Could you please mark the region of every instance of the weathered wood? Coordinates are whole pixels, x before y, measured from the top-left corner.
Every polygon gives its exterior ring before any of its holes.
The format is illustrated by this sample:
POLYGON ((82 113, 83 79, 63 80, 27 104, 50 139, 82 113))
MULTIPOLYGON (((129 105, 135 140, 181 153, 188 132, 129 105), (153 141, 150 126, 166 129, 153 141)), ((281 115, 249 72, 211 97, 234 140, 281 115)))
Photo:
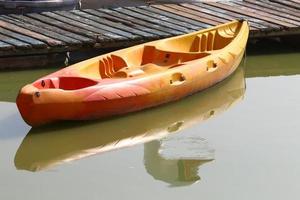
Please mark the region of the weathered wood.
POLYGON ((173 9, 178 11, 181 12, 189 14, 187 15, 193 17, 195 20, 211 24, 212 25, 217 25, 219 24, 228 22, 230 20, 219 18, 221 17, 217 17, 210 15, 209 15, 203 12, 201 12, 186 8, 182 6, 174 4, 167 4, 166 6, 173 9))
MULTIPOLYGON (((40 20, 37 20, 29 16, 21 15, 17 15, 13 14, 15 15, 10 15, 11 18, 19 19, 20 20, 24 20, 24 22, 29 23, 36 26, 40 27, 46 30, 52 31, 62 35, 64 35, 79 41, 83 44, 81 45, 89 44, 95 41, 92 40, 92 39, 85 37, 81 35, 75 34, 73 32, 67 31, 63 29, 53 25, 51 22, 51 19, 47 18, 46 23, 42 21, 43 15, 41 18, 41 15, 37 15, 37 18, 40 20)), ((59 22, 55 21, 55 25, 59 24, 57 23, 59 22)), ((65 24, 64 28, 66 26, 65 24)), ((34 13, 33 15, 35 15, 34 13)))
POLYGON ((231 12, 217 7, 202 3, 194 3, 196 4, 192 4, 192 5, 209 10, 213 13, 220 15, 220 17, 231 17, 234 19, 238 19, 242 18, 249 21, 251 27, 259 29, 268 29, 269 25, 264 23, 265 22, 259 19, 254 19, 248 16, 242 15, 238 13, 231 12))
POLYGON ((187 23, 184 21, 176 19, 173 18, 164 14, 165 15, 156 13, 158 12, 153 12, 152 8, 151 8, 148 6, 141 6, 136 8, 136 12, 143 13, 148 16, 152 16, 159 19, 169 22, 173 24, 175 25, 173 26, 179 26, 183 27, 188 30, 188 32, 199 30, 200 28, 199 26, 195 26, 189 23, 187 23))
POLYGON ((140 30, 135 28, 132 28, 132 26, 128 26, 128 24, 119 23, 105 19, 106 18, 101 18, 97 16, 89 14, 88 13, 76 10, 71 12, 82 17, 87 18, 94 21, 95 22, 103 25, 104 26, 112 27, 117 30, 121 30, 136 36, 141 36, 144 38, 158 38, 154 35, 140 30))
POLYGON ((132 40, 139 40, 143 39, 141 37, 119 29, 115 28, 111 26, 107 26, 96 22, 92 20, 91 20, 73 12, 61 11, 59 11, 53 12, 63 17, 78 21, 79 22, 83 24, 88 25, 91 27, 94 27, 100 31, 104 34, 111 37, 119 36, 131 39, 132 40))
MULTIPOLYGON (((189 9, 192 9, 201 12, 209 14, 209 15, 221 18, 226 19, 231 21, 236 19, 236 17, 219 12, 217 12, 213 10, 210 9, 209 6, 201 4, 201 6, 197 6, 192 4, 184 3, 180 4, 180 5, 189 9)), ((259 24, 255 24, 257 23, 251 21, 250 24, 252 30, 256 30, 263 27, 259 24)))
POLYGON ((158 24, 156 25, 160 26, 162 31, 170 33, 172 35, 177 35, 185 33, 183 31, 179 31, 175 29, 174 30, 174 26, 172 26, 172 24, 165 22, 161 20, 156 20, 158 19, 153 18, 137 13, 132 12, 132 11, 125 8, 114 8, 113 10, 117 11, 118 12, 122 13, 126 15, 140 19, 149 22, 147 23, 158 24))
MULTIPOLYGON (((220 7, 218 8, 224 9, 231 12, 237 13, 241 15, 241 17, 245 17, 245 16, 257 19, 263 21, 261 20, 265 21, 263 23, 270 27, 276 28, 280 28, 284 26, 280 25, 279 25, 275 23, 270 23, 268 18, 265 18, 263 19, 259 17, 254 13, 249 13, 232 6, 224 4, 223 4, 224 2, 217 3, 211 2, 205 2, 205 4, 211 5, 215 7, 220 7), (265 20, 266 19, 268 20, 265 20)), ((272 19, 271 21, 273 21, 272 19)))
POLYGON ((286 10, 286 12, 292 12, 290 13, 294 15, 294 13, 299 13, 299 9, 295 9, 295 8, 284 5, 276 2, 267 1, 266 3, 272 5, 286 10))
POLYGON ((190 14, 185 11, 180 11, 180 10, 169 7, 166 5, 154 5, 151 7, 157 8, 166 12, 172 13, 178 15, 179 15, 186 18, 201 22, 203 24, 207 27, 214 25, 215 25, 219 24, 215 22, 216 21, 210 20, 203 19, 205 20, 203 20, 196 16, 190 14))
POLYGON ((95 37, 99 39, 99 41, 107 42, 118 41, 122 41, 127 40, 126 37, 118 35, 113 34, 108 31, 91 26, 87 24, 83 23, 79 21, 74 20, 70 18, 67 18, 63 16, 59 15, 55 13, 49 12, 45 12, 40 14, 47 16, 56 20, 59 21, 63 22, 70 25, 75 26, 84 30, 87 30, 94 34, 95 37), (102 37, 103 36, 105 37, 102 37))
POLYGON ((35 32, 45 35, 49 37, 54 38, 62 42, 62 45, 73 45, 75 46, 80 45, 80 42, 78 41, 63 35, 55 33, 56 32, 46 30, 40 27, 36 26, 32 24, 27 23, 26 21, 17 19, 10 16, 3 16, 2 20, 4 20, 8 22, 13 23, 18 26, 22 27, 35 32))
POLYGON ((32 31, 21 27, 14 24, 3 21, 3 18, 0 17, 0 27, 2 27, 18 33, 24 34, 30 37, 46 42, 48 45, 53 46, 59 46, 63 45, 63 42, 59 41, 49 37, 43 35, 32 31))
POLYGON ((182 24, 189 24, 194 27, 195 27, 196 30, 198 30, 202 28, 206 28, 208 27, 207 25, 202 23, 198 21, 192 20, 188 18, 183 17, 172 13, 166 12, 162 10, 158 9, 154 7, 152 7, 156 5, 153 5, 149 7, 144 6, 138 7, 144 10, 151 11, 151 12, 159 14, 173 19, 178 21, 179 22, 185 22, 182 24))
POLYGON ((265 10, 271 10, 278 11, 278 12, 287 14, 295 17, 299 19, 300 19, 300 10, 296 11, 297 10, 290 10, 288 7, 280 5, 280 4, 269 2, 253 0, 243 0, 246 2, 250 2, 248 3, 254 4, 264 9, 265 10))
POLYGON ((270 0, 271 2, 275 2, 289 7, 297 9, 300 9, 300 4, 298 4, 298 3, 285 0, 270 0))
POLYGON ((11 37, 1 34, 0 35, 0 39, 1 41, 5 41, 6 43, 10 44, 19 49, 27 49, 33 47, 30 44, 26 43, 11 37))
MULTIPOLYGON (((166 21, 173 24, 175 28, 176 27, 182 27, 182 29, 180 30, 187 32, 187 33, 190 32, 197 30, 199 30, 199 28, 190 24, 186 23, 182 21, 176 20, 167 16, 155 13, 156 12, 152 12, 146 9, 142 9, 141 7, 135 7, 134 10, 135 12, 149 16, 150 16, 157 19, 161 20, 166 21)), ((146 6, 143 7, 146 8, 146 6)))
POLYGON ((235 6, 233 5, 239 6, 240 9, 248 13, 252 13, 255 14, 256 17, 260 17, 260 18, 273 23, 277 24, 281 26, 290 27, 295 27, 297 26, 293 23, 291 23, 285 19, 281 17, 270 14, 266 12, 261 11, 256 9, 249 8, 245 6, 240 6, 240 4, 237 4, 233 2, 225 2, 222 4, 225 4, 231 6, 235 6))
POLYGON ((163 37, 167 37, 171 35, 167 33, 160 30, 159 29, 157 26, 152 26, 152 24, 149 24, 143 21, 123 14, 118 12, 106 9, 93 10, 89 9, 88 10, 84 10, 84 12, 109 20, 109 19, 123 24, 139 30, 143 30, 145 32, 153 34, 154 39, 157 39, 163 37))
POLYGON ((5 53, 5 51, 10 50, 14 50, 14 46, 4 42, 3 43, 0 39, 0 56, 2 52, 3 54, 3 50, 5 53))
POLYGON ((300 4, 300 0, 291 0, 292 2, 300 4))
POLYGON ((50 25, 57 28, 58 29, 54 28, 53 31, 57 31, 57 29, 64 31, 62 32, 67 31, 68 34, 65 34, 73 38, 78 40, 83 41, 87 40, 87 43, 95 43, 97 39, 106 40, 108 40, 108 38, 106 37, 87 30, 83 29, 79 27, 70 25, 66 23, 56 20, 50 17, 45 16, 40 14, 34 14, 36 13, 32 14, 27 14, 27 16, 36 20, 37 20, 46 25, 50 25), (81 38, 83 37, 87 39, 85 39, 81 38), (70 35, 69 33, 70 31, 70 35))
POLYGON ((134 7, 128 7, 126 8, 136 13, 142 14, 142 15, 157 19, 157 20, 162 21, 163 21, 163 23, 167 22, 169 25, 170 23, 173 28, 174 29, 180 31, 184 33, 186 33, 190 32, 189 30, 182 26, 178 26, 174 24, 170 21, 165 20, 163 16, 155 14, 155 13, 151 15, 152 14, 148 14, 147 16, 146 12, 142 11, 134 7))
MULTIPOLYGON (((5 35, 8 36, 13 37, 11 38, 17 39, 21 41, 29 44, 34 48, 47 48, 47 45, 45 43, 30 37, 26 36, 22 34, 16 33, 12 31, 6 29, 0 28, 0 33, 5 35)), ((0 39, 1 41, 1 37, 0 39)))
POLYGON ((156 33, 163 37, 169 37, 173 35, 169 32, 169 29, 157 24, 149 23, 146 21, 121 13, 113 10, 105 9, 99 9, 98 12, 100 12, 108 14, 125 19, 131 22, 131 23, 138 24, 144 27, 148 28, 148 30, 156 33))
POLYGON ((144 7, 136 7, 135 10, 137 12, 148 16, 152 16, 153 17, 161 20, 170 22, 171 23, 175 25, 173 26, 179 26, 183 27, 189 32, 199 30, 199 27, 197 26, 192 25, 183 21, 174 19, 165 15, 159 14, 150 10, 147 10, 147 8, 151 8, 147 6, 142 6, 144 7), (145 9, 142 9, 143 8, 145 9))
POLYGON ((300 0, 291 0, 292 2, 300 4, 300 0))
POLYGON ((249 16, 259 18, 265 21, 269 22, 273 24, 276 24, 282 27, 296 27, 295 25, 288 22, 285 22, 283 18, 276 16, 273 15, 266 12, 263 12, 259 10, 249 8, 245 6, 236 5, 235 2, 222 2, 223 5, 232 6, 230 7, 238 6, 238 8, 248 14, 249 16))
POLYGON ((294 24, 298 26, 300 26, 300 18, 298 17, 292 16, 292 15, 277 11, 278 10, 269 9, 263 8, 265 7, 260 6, 250 3, 244 1, 242 2, 234 2, 234 4, 247 7, 260 11, 271 14, 276 16, 280 16, 282 19, 283 20, 292 24, 294 24))

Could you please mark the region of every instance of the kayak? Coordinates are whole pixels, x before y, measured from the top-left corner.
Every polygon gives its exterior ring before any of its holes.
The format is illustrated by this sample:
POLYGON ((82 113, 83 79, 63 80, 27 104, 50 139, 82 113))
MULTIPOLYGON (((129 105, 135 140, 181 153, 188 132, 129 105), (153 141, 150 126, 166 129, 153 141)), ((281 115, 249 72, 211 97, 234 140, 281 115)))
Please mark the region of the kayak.
POLYGON ((25 122, 32 126, 36 126, 59 120, 90 120, 124 114, 152 107, 179 99, 205 89, 221 81, 230 75, 238 67, 244 54, 249 32, 248 21, 240 20, 231 22, 207 29, 187 34, 146 43, 127 48, 92 58, 65 68, 39 79, 34 82, 23 87, 20 91, 16 101, 19 110, 25 122))
MULTIPOLYGON (((161 107, 157 107, 123 117, 116 117, 105 120, 99 120, 79 123, 76 121, 65 123, 61 123, 54 126, 50 124, 38 127, 33 127, 24 138, 17 150, 14 160, 15 167, 20 170, 39 171, 49 169, 84 158, 101 154, 123 148, 145 143, 144 150, 144 162, 147 172, 153 176, 156 180, 166 180, 172 173, 176 173, 176 170, 169 170, 170 174, 166 172, 167 168, 174 169, 177 165, 173 167, 167 162, 158 162, 167 160, 164 158, 157 159, 158 155, 149 149, 151 145, 151 141, 162 141, 163 138, 167 138, 181 134, 186 135, 182 131, 193 126, 214 118, 221 115, 235 106, 243 100, 246 88, 243 67, 239 67, 230 77, 218 84, 204 91, 188 97, 181 101, 174 102, 161 107), (159 173, 163 171, 167 173, 159 173)), ((174 152, 179 152, 184 155, 187 151, 178 151, 178 149, 174 152)), ((195 153, 204 149, 200 148, 198 150, 194 149, 195 153)), ((174 175, 174 176, 174 181, 179 177, 174 175)), ((183 139, 183 143, 186 144, 186 140, 183 139)), ((200 158, 192 158, 196 161, 200 158)), ((190 158, 184 158, 190 160, 190 158)))

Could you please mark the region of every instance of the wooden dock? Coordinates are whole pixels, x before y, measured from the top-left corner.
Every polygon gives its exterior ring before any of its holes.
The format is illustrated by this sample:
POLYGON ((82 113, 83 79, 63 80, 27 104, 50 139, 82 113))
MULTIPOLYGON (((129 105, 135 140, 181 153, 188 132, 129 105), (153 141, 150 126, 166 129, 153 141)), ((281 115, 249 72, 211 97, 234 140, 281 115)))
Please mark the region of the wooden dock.
POLYGON ((300 34, 300 0, 244 0, 242 1, 229 1, 173 4, 155 4, 147 6, 129 7, 122 7, 106 9, 90 9, 82 10, 49 12, 21 15, 0 15, 0 66, 1 64, 1 57, 12 61, 15 57, 28 55, 32 56, 58 53, 71 52, 79 50, 90 50, 108 48, 119 48, 157 39, 178 35, 217 25, 235 19, 243 18, 248 20, 251 26, 250 38, 292 35, 300 34))

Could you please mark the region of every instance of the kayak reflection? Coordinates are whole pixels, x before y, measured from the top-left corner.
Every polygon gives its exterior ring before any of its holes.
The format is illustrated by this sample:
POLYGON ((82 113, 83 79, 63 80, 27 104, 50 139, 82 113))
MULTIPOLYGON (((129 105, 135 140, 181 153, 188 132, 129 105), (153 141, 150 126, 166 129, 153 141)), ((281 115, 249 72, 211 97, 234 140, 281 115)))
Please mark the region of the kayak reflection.
MULTIPOLYGON (((184 134, 175 134, 169 137, 147 143, 144 146, 144 162, 146 170, 154 179, 163 181, 170 184, 171 187, 191 185, 201 179, 198 174, 198 170, 201 165, 214 160, 214 150, 205 139, 203 139, 199 133, 193 133, 188 135, 184 134)), ((240 67, 237 72, 230 78, 215 87, 205 91, 197 97, 187 100, 186 105, 191 109, 181 111, 185 117, 182 121, 185 126, 190 123, 196 122, 198 123, 218 114, 228 109, 236 102, 242 98, 245 91, 245 85, 243 71, 240 67)), ((183 125, 181 128, 185 128, 183 125)))
POLYGON ((182 137, 169 138, 160 140, 152 141, 144 145, 144 161, 145 167, 148 173, 152 175, 156 180, 160 180, 170 184, 171 187, 180 186, 186 186, 194 183, 201 179, 198 174, 198 168, 203 164, 214 160, 214 149, 211 148, 205 139, 198 137, 187 138, 182 135, 182 137), (185 148, 179 146, 183 146, 182 143, 184 143, 185 148))
POLYGON ((22 142, 15 156, 15 165, 17 169, 22 169, 32 171, 36 171, 48 169, 61 164, 96 154, 151 141, 161 139, 193 124, 207 119, 229 108, 233 103, 242 98, 245 90, 244 72, 240 66, 234 74, 224 81, 202 92, 186 98, 183 100, 175 102, 162 106, 134 113, 121 117, 114 118, 103 121, 83 122, 72 122, 31 129, 22 142))

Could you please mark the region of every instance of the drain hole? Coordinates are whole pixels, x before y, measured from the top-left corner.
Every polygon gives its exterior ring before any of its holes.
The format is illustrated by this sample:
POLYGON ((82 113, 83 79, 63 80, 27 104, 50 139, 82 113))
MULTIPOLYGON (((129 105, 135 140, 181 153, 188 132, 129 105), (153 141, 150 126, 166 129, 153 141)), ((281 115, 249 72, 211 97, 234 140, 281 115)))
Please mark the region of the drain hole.
POLYGON ((176 73, 172 74, 170 82, 170 84, 174 84, 177 85, 182 83, 186 80, 185 76, 181 73, 176 73))
POLYGON ((214 71, 218 66, 216 65, 218 64, 213 61, 214 60, 209 60, 208 62, 207 60, 207 66, 206 70, 209 71, 214 71))

